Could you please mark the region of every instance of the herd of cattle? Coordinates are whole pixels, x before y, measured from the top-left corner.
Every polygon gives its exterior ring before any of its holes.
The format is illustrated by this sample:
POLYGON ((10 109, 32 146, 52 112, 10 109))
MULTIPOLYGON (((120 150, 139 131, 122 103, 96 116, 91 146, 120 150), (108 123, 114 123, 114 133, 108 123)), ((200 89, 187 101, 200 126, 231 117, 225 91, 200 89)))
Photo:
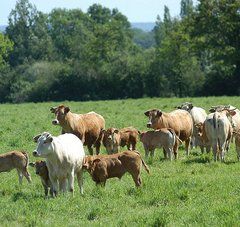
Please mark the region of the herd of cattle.
POLYGON ((178 109, 169 113, 165 113, 158 109, 153 109, 149 110, 144 113, 149 119, 146 127, 154 129, 153 130, 141 132, 133 127, 127 127, 122 129, 112 128, 105 129, 105 121, 103 117, 95 112, 91 112, 84 114, 76 114, 71 112, 69 107, 62 105, 57 107, 53 107, 49 110, 56 115, 51 124, 62 126, 62 134, 56 137, 47 132, 44 132, 34 137, 37 146, 32 156, 45 158, 45 161, 42 160, 29 163, 29 159, 26 152, 14 151, 0 155, 0 172, 7 172, 13 169, 17 169, 20 185, 22 182, 23 175, 31 183, 31 177, 27 169, 28 165, 35 167, 36 172, 41 178, 42 184, 46 195, 56 196, 59 191, 64 192, 68 191, 73 192, 74 188, 74 175, 76 175, 81 194, 83 191, 83 169, 86 169, 97 184, 105 185, 107 179, 115 177, 121 178, 127 171, 131 174, 136 186, 140 186, 141 182, 140 173, 142 165, 149 174, 149 169, 138 151, 136 151, 136 144, 139 137, 145 149, 145 156, 148 157, 149 153, 152 157, 156 148, 163 147, 164 157, 172 160, 173 156, 176 160, 178 156, 178 147, 184 140, 185 144, 186 155, 189 154, 190 146, 199 146, 202 153, 206 150, 209 153, 212 147, 214 159, 224 161, 225 153, 229 150, 230 142, 235 138, 235 142, 238 160, 240 160, 240 111, 236 108, 232 106, 214 106, 210 109, 210 113, 208 116, 205 110, 199 107, 195 107, 190 103, 186 102, 176 108, 178 109), (106 149, 107 154, 99 154, 101 143, 106 149), (83 145, 87 146, 90 155, 85 156, 83 145), (119 148, 127 146, 128 151, 119 152, 119 148), (96 155, 93 154, 93 146, 96 150, 96 155))

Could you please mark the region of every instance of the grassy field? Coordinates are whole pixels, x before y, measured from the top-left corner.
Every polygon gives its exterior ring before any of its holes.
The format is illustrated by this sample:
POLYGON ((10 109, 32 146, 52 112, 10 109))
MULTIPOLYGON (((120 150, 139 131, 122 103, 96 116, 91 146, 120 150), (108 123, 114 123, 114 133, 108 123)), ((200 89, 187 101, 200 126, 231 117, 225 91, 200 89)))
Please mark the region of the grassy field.
MULTIPOLYGON (((28 184, 25 178, 22 186, 18 186, 18 178, 15 169, 9 173, 1 173, 0 184, 0 226, 41 226, 45 225, 56 226, 108 226, 177 226, 181 225, 218 226, 238 226, 240 222, 240 164, 237 160, 234 146, 232 143, 230 151, 227 155, 225 163, 214 163, 211 155, 201 154, 199 149, 192 150, 190 156, 186 158, 184 150, 180 149, 179 160, 171 162, 164 160, 162 150, 156 150, 154 160, 146 160, 151 172, 150 176, 142 169, 143 187, 136 189, 131 176, 126 174, 121 180, 115 179, 108 180, 105 188, 96 187, 86 171, 84 175, 84 195, 81 197, 75 180, 75 196, 71 198, 71 194, 61 195, 54 199, 44 199, 43 190, 40 180, 35 174, 33 169, 29 167, 33 180, 33 184, 28 184)), ((240 107, 240 99, 236 97, 210 97, 208 98, 191 98, 187 99, 171 98, 163 98, 90 102, 64 102, 64 104, 69 105, 72 111, 82 113, 94 110, 104 116, 108 127, 114 126, 119 128, 132 125, 140 130, 146 130, 147 119, 143 113, 150 108, 158 108, 164 111, 173 110, 176 105, 184 101, 192 101, 195 105, 203 107, 207 110, 211 105, 224 104, 230 104, 240 107)), ((60 134, 60 128, 52 125, 53 114, 48 109, 61 103, 32 103, 19 105, 5 104, 0 105, 0 153, 16 149, 27 150, 31 161, 36 160, 31 154, 35 146, 32 140, 33 136, 44 131, 48 131, 55 135, 60 134)), ((143 146, 138 142, 138 150, 144 155, 143 146)), ((106 151, 101 147, 102 153, 106 151)))

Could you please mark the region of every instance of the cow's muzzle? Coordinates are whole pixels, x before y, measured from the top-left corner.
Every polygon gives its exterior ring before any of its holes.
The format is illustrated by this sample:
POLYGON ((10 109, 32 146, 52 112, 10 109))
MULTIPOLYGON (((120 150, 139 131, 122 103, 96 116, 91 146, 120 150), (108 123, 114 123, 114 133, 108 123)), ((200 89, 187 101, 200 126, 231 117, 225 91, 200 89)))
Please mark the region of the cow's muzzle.
POLYGON ((59 125, 59 121, 56 119, 55 118, 52 122, 53 125, 59 125))
POLYGON ((152 124, 150 121, 148 124, 147 122, 147 127, 150 128, 151 128, 152 124))
POLYGON ((32 153, 34 157, 39 157, 39 155, 37 151, 36 150, 32 152, 34 153, 32 153))

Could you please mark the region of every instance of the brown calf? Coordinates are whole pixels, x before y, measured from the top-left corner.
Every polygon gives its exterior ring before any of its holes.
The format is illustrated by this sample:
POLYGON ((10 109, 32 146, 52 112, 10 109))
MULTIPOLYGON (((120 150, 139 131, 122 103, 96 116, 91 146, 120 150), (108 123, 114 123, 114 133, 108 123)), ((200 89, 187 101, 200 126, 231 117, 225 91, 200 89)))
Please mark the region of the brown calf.
POLYGON ((118 152, 120 146, 122 147, 127 146, 128 150, 135 150, 138 137, 138 130, 132 127, 127 127, 119 130, 115 128, 110 128, 106 130, 103 130, 103 144, 106 148, 108 154, 110 154, 118 152))
POLYGON ((30 184, 31 182, 31 177, 27 169, 28 163, 29 158, 27 153, 23 151, 13 151, 3 154, 0 155, 0 172, 8 172, 12 170, 13 169, 17 169, 18 174, 19 178, 19 183, 22 184, 22 179, 24 175, 30 184))
POLYGON ((35 167, 35 173, 40 176, 42 184, 44 189, 45 195, 47 198, 50 188, 50 195, 53 196, 53 194, 52 185, 50 180, 47 166, 45 161, 39 160, 41 161, 32 162, 28 164, 32 167, 35 167))
POLYGON ((127 171, 131 174, 136 186, 140 186, 142 182, 140 177, 140 173, 142 165, 143 165, 145 169, 149 174, 149 169, 138 151, 126 151, 124 152, 118 153, 110 155, 87 156, 85 158, 83 166, 91 175, 93 180, 96 184, 100 184, 105 185, 107 179, 116 177, 120 179, 127 171))

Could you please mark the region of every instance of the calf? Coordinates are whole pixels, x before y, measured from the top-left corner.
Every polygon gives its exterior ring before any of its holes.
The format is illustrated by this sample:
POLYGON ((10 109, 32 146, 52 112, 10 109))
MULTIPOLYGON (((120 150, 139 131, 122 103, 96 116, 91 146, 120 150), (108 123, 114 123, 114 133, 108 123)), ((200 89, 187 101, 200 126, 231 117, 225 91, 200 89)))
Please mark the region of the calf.
POLYGON ((119 130, 115 128, 110 128, 106 130, 102 130, 103 134, 103 144, 106 148, 108 154, 110 154, 118 152, 120 146, 122 147, 127 146, 128 150, 135 150, 138 136, 138 130, 132 127, 127 127, 119 130))
POLYGON ((238 161, 240 161, 240 130, 236 131, 233 132, 233 133, 235 136, 235 146, 237 154, 238 161))
POLYGON ((29 158, 27 153, 23 151, 13 151, 3 154, 0 155, 0 172, 8 172, 12 170, 13 169, 17 169, 18 174, 19 178, 19 183, 22 184, 22 179, 24 175, 30 184, 31 182, 31 177, 27 169, 28 163, 29 158))
POLYGON ((100 184, 105 185, 107 179, 116 177, 120 179, 127 171, 131 174, 136 186, 139 187, 142 182, 140 176, 141 166, 143 165, 146 171, 149 173, 149 170, 143 159, 141 157, 140 153, 136 151, 126 151, 124 152, 118 153, 110 155, 86 156, 84 160, 83 168, 84 168, 89 172, 96 184, 100 184))
POLYGON ((152 157, 156 148, 160 148, 163 147, 165 159, 166 158, 168 157, 171 161, 172 159, 172 154, 173 152, 176 160, 177 158, 177 154, 179 142, 182 143, 182 141, 178 138, 173 129, 167 128, 163 128, 158 130, 152 131, 142 132, 141 134, 139 131, 140 136, 140 140, 143 144, 145 151, 145 155, 147 158, 150 151, 152 157))
POLYGON ((35 170, 36 174, 40 176, 42 184, 44 189, 45 195, 47 198, 48 194, 50 188, 50 195, 53 196, 53 193, 51 181, 50 181, 48 169, 45 161, 40 160, 40 161, 33 162, 29 163, 30 166, 35 167, 35 170))

